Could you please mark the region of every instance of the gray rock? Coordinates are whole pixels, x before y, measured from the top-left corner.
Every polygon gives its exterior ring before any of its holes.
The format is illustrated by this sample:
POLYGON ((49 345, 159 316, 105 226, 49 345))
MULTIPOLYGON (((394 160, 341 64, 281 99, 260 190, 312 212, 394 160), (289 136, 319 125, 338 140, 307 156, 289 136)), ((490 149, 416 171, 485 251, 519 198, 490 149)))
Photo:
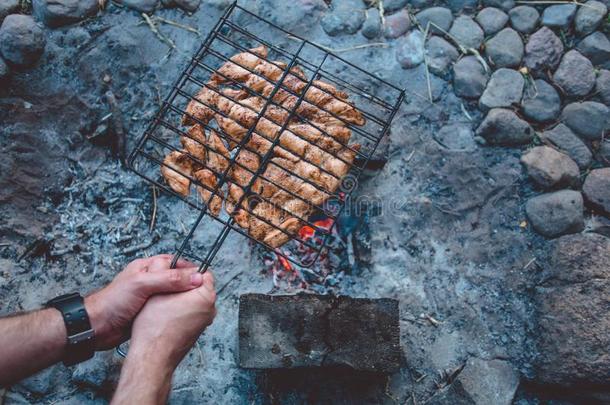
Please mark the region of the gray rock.
POLYGON ((189 12, 193 12, 197 10, 200 6, 201 0, 174 0, 177 6, 182 9, 189 12))
POLYGON ((500 68, 493 73, 482 96, 479 101, 479 107, 484 111, 492 108, 501 107, 509 107, 520 102, 522 97, 525 82, 523 76, 518 71, 505 68, 500 68))
POLYGON ((77 22, 94 15, 99 11, 99 4, 97 0, 33 0, 32 3, 33 14, 37 20, 49 27, 58 27, 77 22))
POLYGON ((408 0, 384 0, 383 4, 384 10, 385 12, 390 13, 397 11, 406 7, 408 0))
POLYGON ((9 76, 10 72, 10 70, 8 66, 0 56, 0 81, 4 80, 5 79, 9 76))
POLYGON ((424 35, 418 30, 414 30, 397 40, 396 44, 396 58, 403 68, 412 68, 422 63, 424 59, 424 35))
POLYGON ((568 127, 563 124, 559 124, 552 129, 543 132, 539 134, 540 138, 544 141, 553 145, 571 157, 581 169, 585 169, 590 166, 592 159, 592 153, 583 141, 571 131, 568 127))
POLYGON ((573 187, 579 185, 579 169, 577 165, 568 155, 558 151, 551 147, 545 146, 538 146, 531 149, 521 157, 521 162, 525 167, 529 176, 534 183, 545 189, 558 188, 568 186, 573 187))
POLYGON ((484 39, 484 33, 480 26, 470 17, 462 15, 455 19, 449 32, 460 44, 466 48, 478 49, 481 45, 484 39))
POLYGON ((569 27, 575 16, 577 7, 576 4, 557 4, 548 7, 544 9, 541 20, 542 24, 549 27, 565 29, 569 27))
POLYGON ((521 38, 517 32, 511 28, 505 28, 498 33, 486 42, 485 48, 486 54, 491 63, 497 67, 516 67, 520 65, 524 51, 524 47, 521 38))
POLYGON ((444 126, 434 135, 436 140, 443 146, 451 150, 470 151, 475 150, 477 146, 474 138, 474 134, 470 124, 456 123, 452 123, 444 126))
POLYGON ((379 36, 381 32, 381 27, 382 25, 379 10, 376 8, 371 8, 366 11, 366 19, 362 27, 361 32, 366 38, 371 39, 375 38, 379 36))
POLYGON ((601 99, 606 105, 610 106, 610 70, 601 70, 598 75, 596 81, 595 92, 601 99))
POLYGON ((44 51, 46 41, 43 30, 36 23, 32 17, 24 15, 13 14, 6 17, 3 22, 0 28, 0 52, 6 61, 19 66, 26 66, 35 63, 40 57, 44 51))
POLYGON ((507 11, 515 7, 515 1, 513 0, 482 0, 482 5, 486 7, 496 7, 504 10, 507 11))
POLYGON ((476 135, 482 137, 488 142, 493 145, 504 145, 508 146, 519 145, 531 142, 534 136, 534 131, 528 123, 520 118, 511 110, 500 108, 496 108, 490 110, 479 126, 476 131, 476 135))
POLYGON ((588 206, 610 218, 610 167, 592 170, 587 176, 583 185, 583 193, 588 206))
POLYGON ((116 2, 126 5, 125 6, 144 13, 150 13, 154 11, 158 4, 158 0, 121 0, 116 2))
POLYGON ((546 237, 555 238, 567 234, 580 232, 584 229, 583 200, 581 193, 573 190, 562 190, 554 192, 540 195, 532 198, 526 202, 525 208, 527 216, 535 231, 546 237))
POLYGON ((472 11, 476 9, 478 5, 478 0, 448 0, 445 2, 452 12, 457 13, 465 10, 472 11))
POLYGON ((562 113, 561 121, 582 138, 592 141, 601 139, 604 132, 608 127, 608 118, 609 111, 608 107, 601 103, 589 101, 571 103, 565 106, 562 113))
POLYGON ((356 33, 362 26, 365 20, 365 10, 362 6, 362 3, 358 3, 359 7, 352 1, 346 2, 330 3, 334 6, 321 18, 321 25, 325 32, 330 36, 336 36, 356 33))
POLYGON ((455 47, 441 37, 437 36, 431 36, 427 42, 425 52, 426 52, 428 67, 432 73, 441 76, 443 76, 447 74, 451 65, 458 59, 459 54, 455 47))
POLYGON ((580 35, 586 35, 595 31, 602 21, 608 10, 606 4, 593 0, 585 2, 586 6, 579 7, 575 19, 575 30, 580 35))
POLYGON ((541 123, 555 120, 559 115, 561 111, 561 99, 554 87, 543 80, 539 79, 534 81, 534 86, 530 86, 525 92, 521 103, 523 115, 530 120, 541 123))
MULTIPOLYGON (((322 17, 329 8, 324 0, 294 0, 290 2, 290 7, 286 7, 286 0, 258 0, 258 14, 287 30, 296 34, 305 34, 310 35, 312 27, 319 25, 322 17), (277 11, 282 9, 282 13, 277 11)), ((218 2, 221 4, 227 2, 227 0, 204 0, 204 9, 211 1, 218 2)), ((364 9, 364 3, 360 2, 359 7, 364 9)), ((216 8, 225 9, 224 5, 220 6, 216 6, 216 8)), ((233 0, 228 0, 230 5, 233 0)))
POLYGON ((507 24, 509 18, 507 14, 501 10, 497 8, 491 7, 482 9, 477 15, 476 20, 482 28, 486 35, 492 35, 496 33, 502 29, 507 24))
POLYGON ((427 404, 434 405, 457 404, 463 405, 470 404, 482 404, 509 405, 513 403, 513 399, 519 384, 519 373, 508 361, 500 360, 485 360, 477 358, 470 358, 453 383, 447 388, 434 395, 427 404))
POLYGON ((534 75, 539 76, 546 74, 546 72, 555 70, 560 61, 564 48, 563 44, 559 37, 551 30, 547 27, 543 27, 529 37, 528 41, 525 47, 525 53, 524 64, 530 69, 534 75))
POLYGON ((566 95, 574 97, 583 96, 587 95, 593 88, 595 84, 595 74, 592 63, 585 57, 576 50, 569 50, 563 57, 558 68, 553 77, 555 84, 563 90, 566 95))
POLYGON ((577 45, 577 49, 591 61, 596 66, 600 65, 607 68, 610 68, 610 41, 604 33, 598 31, 591 34, 586 37, 577 45))
POLYGON ((97 352, 94 357, 86 362, 81 363, 74 367, 72 374, 72 381, 80 385, 84 385, 96 389, 101 389, 107 384, 114 382, 118 379, 118 373, 120 369, 121 361, 112 350, 103 352, 97 352))
POLYGON ((599 162, 606 166, 610 166, 610 140, 604 140, 606 141, 602 142, 596 154, 596 158, 600 161, 599 162))
POLYGON ((538 12, 534 7, 526 6, 519 6, 514 8, 509 11, 509 15, 512 27, 519 32, 527 34, 533 32, 537 25, 539 20, 540 16, 538 12))
MULTIPOLYGON (((538 352, 534 364, 537 383, 550 384, 568 389, 577 385, 607 385, 608 377, 610 373, 610 358, 607 354, 610 343, 610 307, 607 300, 610 294, 610 239, 600 235, 591 233, 565 236, 552 242, 548 255, 541 260, 542 270, 542 280, 536 289, 534 300, 537 318, 536 339, 538 352)), ((607 401, 584 401, 582 403, 607 403, 607 401)))
POLYGON ((2 0, 4 1, 0 1, 0 23, 2 22, 5 17, 11 14, 17 13, 20 7, 20 1, 18 0, 2 0))
POLYGON ((409 14, 405 9, 399 12, 389 16, 385 18, 384 36, 388 38, 397 38, 401 36, 407 32, 411 27, 411 20, 409 14))
POLYGON ((415 17, 423 30, 425 30, 429 22, 435 24, 437 27, 430 24, 429 31, 430 33, 444 34, 441 30, 447 32, 450 30, 453 20, 453 16, 450 9, 442 7, 431 7, 417 13, 415 17))
POLYGON ((454 73, 453 86, 455 94, 461 97, 472 99, 476 99, 481 96, 489 79, 489 75, 475 56, 466 56, 458 61, 454 66, 454 73))

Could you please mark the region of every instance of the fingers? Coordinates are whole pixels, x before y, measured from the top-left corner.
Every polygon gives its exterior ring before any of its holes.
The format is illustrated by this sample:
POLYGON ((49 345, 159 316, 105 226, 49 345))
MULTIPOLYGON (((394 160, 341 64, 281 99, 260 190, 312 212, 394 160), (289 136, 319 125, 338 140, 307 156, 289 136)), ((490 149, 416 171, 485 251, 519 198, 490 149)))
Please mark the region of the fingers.
MULTIPOLYGON (((174 256, 169 254, 162 254, 146 258, 142 258, 134 260, 126 266, 125 270, 129 272, 155 272, 162 271, 169 269, 174 256)), ((195 264, 187 260, 181 258, 176 261, 176 268, 180 269, 191 268, 196 266, 195 264)))
POLYGON ((137 280, 138 287, 142 290, 149 296, 154 294, 187 291, 201 286, 204 280, 203 275, 197 272, 197 267, 177 269, 166 269, 163 271, 154 271, 139 274, 137 280))

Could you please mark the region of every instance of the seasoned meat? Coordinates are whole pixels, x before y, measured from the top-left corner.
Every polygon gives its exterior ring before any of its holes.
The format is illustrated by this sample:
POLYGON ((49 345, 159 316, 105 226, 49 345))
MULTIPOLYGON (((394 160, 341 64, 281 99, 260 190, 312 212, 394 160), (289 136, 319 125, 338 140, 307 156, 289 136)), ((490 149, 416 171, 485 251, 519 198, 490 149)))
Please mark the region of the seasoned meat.
POLYGON ((199 125, 193 125, 187 130, 188 136, 184 136, 180 137, 180 141, 184 149, 192 155, 201 162, 205 162, 206 158, 206 149, 204 145, 206 144, 206 139, 204 129, 199 125))
POLYGON ((188 104, 185 113, 182 118, 182 124, 187 125, 199 124, 199 121, 206 125, 213 117, 218 108, 217 106, 219 99, 241 100, 247 97, 247 92, 243 90, 239 90, 228 88, 219 89, 214 83, 210 82, 204 86, 188 104))
POLYGON ((176 151, 171 151, 165 158, 161 167, 161 173, 164 178, 171 189, 184 196, 188 196, 190 189, 190 180, 187 176, 193 177, 193 162, 187 155, 182 152, 176 151))
POLYGON ((194 173, 194 178, 202 184, 197 186, 197 190, 202 198, 204 204, 206 204, 211 213, 215 216, 219 215, 222 205, 222 198, 223 196, 221 191, 217 189, 217 177, 208 169, 201 169, 194 173))

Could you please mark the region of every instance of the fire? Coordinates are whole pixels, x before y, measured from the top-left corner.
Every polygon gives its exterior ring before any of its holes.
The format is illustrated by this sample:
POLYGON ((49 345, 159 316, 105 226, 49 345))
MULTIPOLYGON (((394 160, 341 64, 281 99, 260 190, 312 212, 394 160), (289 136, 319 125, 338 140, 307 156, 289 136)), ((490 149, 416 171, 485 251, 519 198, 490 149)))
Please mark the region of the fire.
POLYGON ((293 271, 293 268, 289 261, 282 255, 280 254, 277 255, 279 261, 285 270, 290 272, 293 271))
POLYGON ((332 228, 334 221, 330 218, 326 218, 326 219, 315 221, 314 224, 317 227, 325 230, 328 231, 332 228))
POLYGON ((301 240, 307 240, 314 236, 315 232, 315 230, 311 227, 307 225, 304 225, 299 231, 299 236, 301 240))

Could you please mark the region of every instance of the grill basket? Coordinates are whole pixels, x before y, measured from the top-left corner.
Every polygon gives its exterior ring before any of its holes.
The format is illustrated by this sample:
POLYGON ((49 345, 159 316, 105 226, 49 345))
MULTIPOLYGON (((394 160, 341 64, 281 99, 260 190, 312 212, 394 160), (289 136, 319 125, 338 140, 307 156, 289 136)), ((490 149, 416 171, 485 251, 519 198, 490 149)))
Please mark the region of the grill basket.
MULTIPOLYGON (((203 272, 207 270, 231 230, 238 232, 282 256, 296 265, 306 268, 312 266, 326 246, 327 240, 360 175, 389 129, 390 124, 404 97, 404 91, 336 56, 326 48, 296 36, 263 19, 234 3, 223 14, 181 75, 130 155, 128 164, 133 171, 157 187, 177 197, 196 210, 198 217, 177 249, 173 265, 181 256, 199 262, 199 271, 203 272), (188 137, 214 153, 211 147, 191 137, 181 122, 187 105, 207 83, 213 73, 233 55, 262 45, 269 49, 268 62, 276 60, 288 64, 282 76, 274 84, 273 92, 266 97, 238 82, 229 82, 236 89, 245 89, 251 96, 259 96, 264 99, 264 105, 257 114, 256 123, 270 105, 287 111, 288 119, 283 123, 277 123, 283 131, 291 118, 321 129, 315 123, 300 115, 297 108, 314 80, 322 80, 349 94, 349 99, 365 118, 367 122, 362 126, 352 125, 330 111, 324 110, 343 122, 353 132, 349 145, 360 144, 360 150, 351 149, 356 154, 348 175, 344 177, 337 191, 320 207, 315 207, 315 212, 306 219, 292 212, 285 212, 297 218, 317 237, 304 238, 301 231, 291 236, 290 247, 307 255, 284 254, 284 250, 275 249, 263 242, 255 239, 224 211, 217 217, 208 211, 208 204, 214 196, 222 196, 222 188, 230 179, 229 174, 232 167, 240 166, 252 174, 252 179, 245 189, 244 196, 251 196, 250 187, 257 178, 267 181, 302 200, 300 196, 264 177, 266 166, 277 163, 271 161, 274 148, 281 148, 278 137, 270 140, 273 146, 260 160, 260 167, 254 172, 235 160, 241 150, 249 150, 247 143, 257 125, 252 125, 243 139, 235 142, 235 138, 211 124, 189 116, 208 131, 215 130, 225 143, 238 143, 231 153, 227 171, 215 173, 218 180, 215 188, 209 188, 191 176, 164 164, 163 159, 169 152, 182 150, 179 140, 181 136, 188 137), (191 183, 210 192, 210 198, 205 202, 196 191, 185 197, 171 189, 159 175, 163 165, 190 179, 191 183), (213 243, 205 252, 193 252, 188 245, 205 217, 211 218, 220 224, 220 230, 213 243), (294 93, 282 83, 292 67, 299 67, 307 76, 306 87, 299 93, 294 93), (298 97, 297 102, 287 108, 273 100, 273 95, 280 89, 298 97), (333 226, 320 226, 311 219, 321 213, 333 226)), ((316 184, 283 167, 279 168, 319 188, 316 184)), ((248 209, 248 213, 279 230, 284 231, 248 209)), ((192 162, 201 164, 197 157, 185 153, 192 162)), ((224 115, 213 106, 207 105, 216 113, 224 115)), ((263 197, 256 195, 257 201, 265 201, 263 197)), ((321 172, 328 172, 316 164, 321 172)), ((241 199, 235 206, 241 206, 241 199)))

